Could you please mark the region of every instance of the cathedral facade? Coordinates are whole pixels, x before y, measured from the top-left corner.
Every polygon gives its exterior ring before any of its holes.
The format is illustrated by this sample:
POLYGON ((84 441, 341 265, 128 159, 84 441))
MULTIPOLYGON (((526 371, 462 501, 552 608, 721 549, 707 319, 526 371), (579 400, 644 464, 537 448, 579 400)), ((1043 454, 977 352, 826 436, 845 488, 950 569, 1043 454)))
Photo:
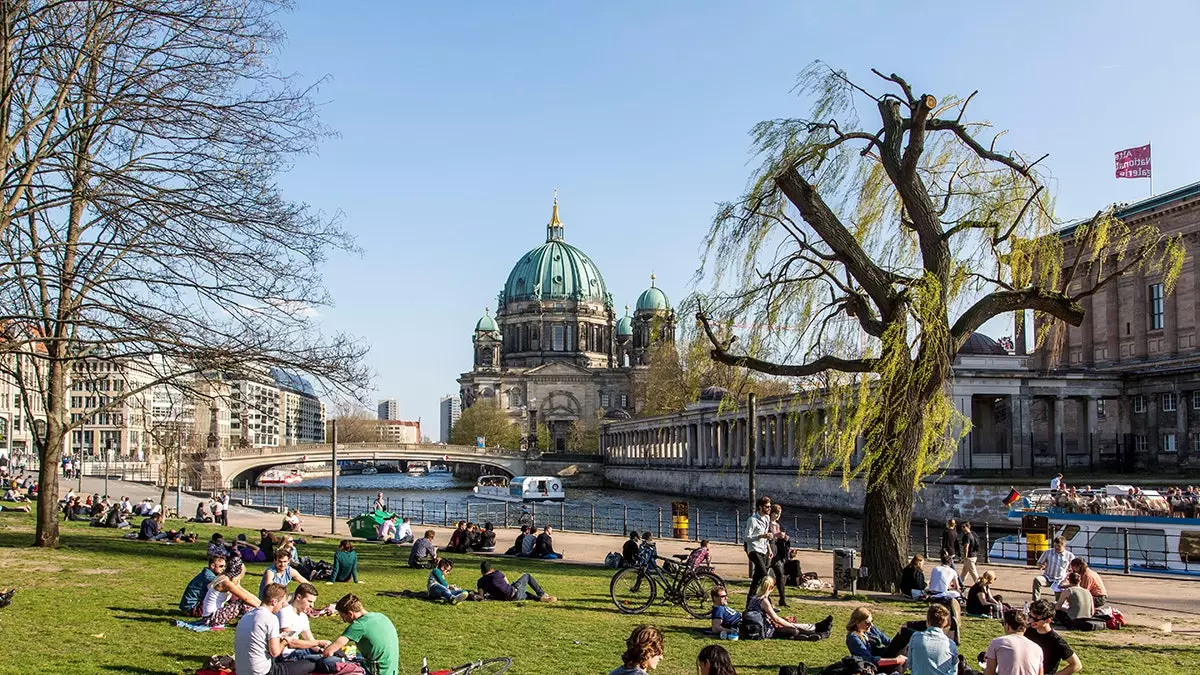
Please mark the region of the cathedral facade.
POLYGON ((472 336, 473 368, 458 378, 464 410, 484 399, 497 404, 515 425, 520 423, 526 443, 536 445, 536 428, 544 425, 550 434, 550 448, 536 448, 542 451, 594 450, 568 446, 573 427, 595 428, 602 418, 628 418, 641 407, 634 397, 634 382, 646 373, 652 345, 675 338, 675 315, 665 294, 652 283, 639 297, 634 312, 618 318, 599 267, 582 251, 566 242, 556 197, 543 244, 527 252, 516 262, 498 296, 495 317, 488 313, 478 320, 472 336))

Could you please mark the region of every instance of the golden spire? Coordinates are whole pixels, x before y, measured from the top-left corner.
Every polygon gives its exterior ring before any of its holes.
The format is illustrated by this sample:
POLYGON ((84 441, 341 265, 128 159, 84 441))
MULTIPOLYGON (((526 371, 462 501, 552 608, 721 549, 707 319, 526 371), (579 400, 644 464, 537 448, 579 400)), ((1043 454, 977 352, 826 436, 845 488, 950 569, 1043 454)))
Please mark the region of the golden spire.
POLYGON ((627 303, 625 306, 625 312, 626 316, 628 316, 630 307, 627 303))
POLYGON ((553 207, 551 220, 548 224, 552 226, 562 226, 558 211, 557 188, 554 189, 553 207))
POLYGON ((651 282, 651 287, 653 288, 655 287, 655 283, 656 277, 654 273, 652 272, 650 276, 651 282))

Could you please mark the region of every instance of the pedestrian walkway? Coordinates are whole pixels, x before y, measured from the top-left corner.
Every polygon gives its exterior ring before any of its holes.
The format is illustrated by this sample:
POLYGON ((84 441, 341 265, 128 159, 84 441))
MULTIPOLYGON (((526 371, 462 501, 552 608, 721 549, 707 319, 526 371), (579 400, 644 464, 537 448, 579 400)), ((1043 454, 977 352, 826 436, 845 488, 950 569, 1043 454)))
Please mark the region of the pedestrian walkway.
MULTIPOLYGON (((1113 572, 1102 572, 1112 604, 1122 610, 1131 624, 1159 628, 1166 622, 1173 622, 1175 629, 1186 628, 1200 630, 1200 580, 1173 577, 1129 576, 1113 572)), ((600 564, 609 551, 620 551, 626 536, 580 533, 555 530, 555 547, 564 553, 564 562, 600 564)), ((1001 594, 1011 603, 1020 604, 1029 599, 1035 570, 1016 564, 981 564, 978 571, 993 570, 998 578, 992 590, 1001 594)), ((715 569, 722 577, 735 583, 744 583, 748 576, 746 558, 741 546, 713 542, 710 546, 715 569)), ((263 528, 278 530, 283 515, 233 504, 229 510, 230 529, 253 531, 263 528)), ((161 495, 161 488, 146 484, 109 480, 109 494, 118 500, 124 494, 136 503, 146 496, 157 502, 161 495)), ((804 570, 816 572, 824 581, 832 578, 833 564, 831 551, 800 550, 799 559, 804 570)), ((329 516, 305 516, 304 521, 305 536, 342 538, 350 535, 345 519, 337 521, 335 534, 329 534, 329 516)), ((684 552, 695 546, 694 542, 663 538, 658 541, 658 552, 665 557, 684 552)), ((497 550, 506 550, 516 536, 517 530, 497 528, 497 550)), ((436 542, 441 545, 448 541, 451 528, 413 524, 417 532, 432 528, 437 533, 436 542)), ((201 498, 184 493, 181 499, 182 515, 191 516, 201 498)), ((103 491, 103 479, 84 478, 83 487, 86 492, 94 493, 103 491)), ((166 506, 172 510, 175 505, 175 491, 169 489, 166 506)), ((76 481, 62 481, 60 490, 74 489, 76 481)))

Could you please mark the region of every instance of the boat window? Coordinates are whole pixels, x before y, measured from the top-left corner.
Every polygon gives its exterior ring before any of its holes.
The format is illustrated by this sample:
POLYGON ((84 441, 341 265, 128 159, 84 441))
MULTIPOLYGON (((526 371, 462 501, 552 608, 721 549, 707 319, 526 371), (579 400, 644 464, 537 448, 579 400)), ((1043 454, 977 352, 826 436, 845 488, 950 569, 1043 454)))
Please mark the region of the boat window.
POLYGON ((1186 563, 1200 563, 1200 531, 1191 530, 1193 531, 1184 530, 1180 534, 1178 549, 1181 560, 1186 563))
POLYGON ((1088 560, 1093 564, 1100 563, 1106 565, 1122 564, 1123 558, 1122 541, 1114 527, 1103 527, 1091 535, 1088 541, 1087 552, 1088 560))
POLYGON ((1059 533, 1069 544, 1075 537, 1079 533, 1080 529, 1079 525, 1069 524, 1061 529, 1059 533))
MULTIPOLYGON (((1156 529, 1130 529, 1128 540, 1130 565, 1148 567, 1165 568, 1167 564, 1167 543, 1164 531, 1156 529)), ((1088 561, 1102 561, 1106 564, 1114 565, 1123 564, 1125 549, 1124 534, 1113 527, 1103 527, 1094 534, 1088 542, 1088 561)))

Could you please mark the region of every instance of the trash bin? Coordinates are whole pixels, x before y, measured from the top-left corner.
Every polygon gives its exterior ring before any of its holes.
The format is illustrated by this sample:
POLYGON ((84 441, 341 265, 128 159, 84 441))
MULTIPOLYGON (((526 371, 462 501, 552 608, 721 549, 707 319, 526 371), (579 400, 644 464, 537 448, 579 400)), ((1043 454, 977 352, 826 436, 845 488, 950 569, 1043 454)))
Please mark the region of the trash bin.
POLYGON ((857 593, 858 569, 856 563, 857 551, 849 548, 838 548, 833 551, 834 560, 833 583, 833 594, 836 598, 840 591, 851 593, 857 593))
POLYGON ((672 509, 673 538, 687 540, 689 535, 689 504, 685 501, 676 501, 671 503, 672 509))
POLYGON ((1021 522, 1021 532, 1026 542, 1026 563, 1030 566, 1035 566, 1042 553, 1049 548, 1050 536, 1050 525, 1048 517, 1043 515, 1023 515, 1021 522))
POLYGON ((389 516, 394 515, 384 511, 364 512, 356 517, 347 521, 350 530, 351 536, 366 539, 373 539, 377 537, 379 527, 389 516))

